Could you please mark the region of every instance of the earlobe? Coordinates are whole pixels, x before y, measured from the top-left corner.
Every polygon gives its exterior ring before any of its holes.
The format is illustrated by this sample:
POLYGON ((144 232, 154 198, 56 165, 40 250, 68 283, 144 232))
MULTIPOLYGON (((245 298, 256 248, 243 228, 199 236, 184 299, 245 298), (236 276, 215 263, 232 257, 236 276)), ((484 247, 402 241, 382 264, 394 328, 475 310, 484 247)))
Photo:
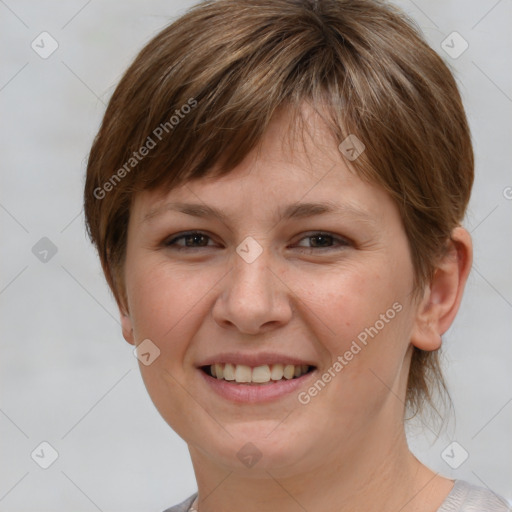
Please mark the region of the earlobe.
MULTIPOLYGON (((439 329, 439 324, 438 320, 442 313, 439 302, 440 298, 438 294, 433 292, 431 286, 426 286, 423 297, 418 307, 413 333, 411 337, 411 343, 416 347, 425 351, 434 351, 439 349, 441 345, 441 333, 439 329)), ((436 280, 437 272, 433 280, 433 284, 436 280)))
POLYGON ((133 325, 129 310, 126 290, 124 284, 124 280, 118 278, 117 274, 113 273, 114 278, 113 285, 114 294, 120 315, 123 338, 130 344, 135 345, 135 340, 133 332, 133 325))
POLYGON ((120 308, 120 314, 121 324, 123 336, 128 343, 135 345, 135 341, 133 333, 133 328, 132 321, 130 316, 127 312, 120 308))
POLYGON ((418 306, 416 320, 411 339, 411 343, 418 348, 427 351, 431 351, 439 349, 441 345, 441 335, 448 330, 454 319, 461 303, 464 289, 472 264, 472 244, 470 234, 463 227, 458 227, 453 230, 449 250, 439 263, 436 269, 430 285, 425 288, 424 294, 418 306))

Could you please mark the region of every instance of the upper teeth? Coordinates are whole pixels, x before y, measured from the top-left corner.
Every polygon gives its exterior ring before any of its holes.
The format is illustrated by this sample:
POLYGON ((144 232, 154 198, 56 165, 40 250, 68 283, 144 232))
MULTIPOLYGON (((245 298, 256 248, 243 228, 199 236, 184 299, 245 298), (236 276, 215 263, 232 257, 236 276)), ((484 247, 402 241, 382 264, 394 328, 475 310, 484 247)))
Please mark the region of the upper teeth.
POLYGON ((281 380, 283 377, 288 380, 306 374, 309 368, 309 365, 288 365, 280 364, 264 365, 252 368, 245 365, 234 365, 230 363, 211 364, 210 369, 212 376, 229 381, 235 381, 239 383, 262 383, 281 380))

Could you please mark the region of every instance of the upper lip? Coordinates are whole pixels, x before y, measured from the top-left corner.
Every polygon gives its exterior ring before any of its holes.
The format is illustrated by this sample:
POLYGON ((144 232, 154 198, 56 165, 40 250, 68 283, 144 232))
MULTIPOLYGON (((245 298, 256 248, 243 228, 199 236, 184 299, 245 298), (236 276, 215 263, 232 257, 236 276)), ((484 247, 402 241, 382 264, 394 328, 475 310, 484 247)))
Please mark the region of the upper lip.
POLYGON ((316 366, 310 361, 295 357, 291 357, 287 354, 281 354, 268 352, 256 353, 254 354, 238 352, 224 352, 207 358, 200 362, 197 366, 200 367, 212 365, 217 363, 220 364, 230 363, 234 365, 244 365, 252 367, 261 366, 267 364, 276 364, 303 365, 316 366))

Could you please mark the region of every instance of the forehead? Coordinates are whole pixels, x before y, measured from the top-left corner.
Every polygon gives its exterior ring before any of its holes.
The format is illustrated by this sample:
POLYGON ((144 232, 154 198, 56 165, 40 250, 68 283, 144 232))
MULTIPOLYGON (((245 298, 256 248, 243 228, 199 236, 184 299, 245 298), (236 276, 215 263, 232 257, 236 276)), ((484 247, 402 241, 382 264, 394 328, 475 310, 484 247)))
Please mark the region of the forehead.
POLYGON ((244 226, 248 228, 264 226, 271 228, 283 221, 305 221, 311 218, 328 218, 363 223, 383 230, 385 224, 400 222, 398 211, 392 201, 383 190, 357 179, 353 174, 344 175, 339 166, 332 166, 318 179, 302 169, 286 168, 280 161, 277 168, 263 159, 249 169, 240 168, 225 176, 214 180, 198 180, 186 184, 167 193, 156 196, 146 192, 141 195, 133 213, 134 223, 143 228, 164 225, 167 218, 193 218, 220 222, 227 226, 244 226), (288 178, 272 179, 273 172, 287 173, 288 178))
POLYGON ((320 116, 310 108, 305 105, 300 128, 291 123, 287 112, 283 111, 272 120, 258 145, 235 169, 221 176, 215 176, 215 167, 211 176, 189 181, 169 191, 163 189, 139 193, 135 199, 132 213, 138 223, 150 222, 166 211, 179 211, 199 217, 218 218, 225 221, 230 217, 250 212, 252 216, 269 215, 276 219, 289 218, 303 218, 324 213, 335 213, 368 218, 381 215, 387 194, 379 187, 362 180, 339 149, 339 144, 320 116))

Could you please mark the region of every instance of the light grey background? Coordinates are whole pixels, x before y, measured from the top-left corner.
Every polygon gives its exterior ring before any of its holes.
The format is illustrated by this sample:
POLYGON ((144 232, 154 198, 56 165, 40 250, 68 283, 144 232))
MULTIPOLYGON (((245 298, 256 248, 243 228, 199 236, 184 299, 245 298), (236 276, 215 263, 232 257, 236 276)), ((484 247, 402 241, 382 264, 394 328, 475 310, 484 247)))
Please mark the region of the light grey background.
MULTIPOLYGON (((66 1, 0 0, 2 63, 0 74, 1 164, 0 202, 1 248, 0 298, 1 310, 0 511, 160 511, 190 495, 196 488, 186 445, 162 420, 146 394, 131 347, 122 338, 115 303, 104 281, 97 257, 86 237, 81 203, 86 156, 113 88, 137 52, 158 31, 193 3, 188 1, 82 0, 66 1), (45 471, 30 456, 43 440, 49 442, 58 452, 59 458, 45 471), (48 31, 60 47, 44 60, 30 46, 42 31, 48 31), (58 252, 44 264, 31 250, 42 237, 50 238, 58 252)), ((460 313, 445 339, 445 352, 449 365, 446 373, 457 417, 435 443, 432 435, 421 435, 421 424, 411 428, 410 443, 418 457, 440 473, 488 487, 512 500, 512 389, 510 373, 512 358, 512 223, 511 126, 512 98, 511 34, 512 2, 508 0, 401 1, 400 5, 419 23, 431 44, 452 67, 460 85, 472 129, 476 155, 476 183, 466 223, 474 238, 475 262, 460 313), (440 454, 455 439, 470 455, 457 470, 451 470, 440 454), (441 47, 441 42, 455 30, 470 44, 461 56, 453 60, 441 47)))

